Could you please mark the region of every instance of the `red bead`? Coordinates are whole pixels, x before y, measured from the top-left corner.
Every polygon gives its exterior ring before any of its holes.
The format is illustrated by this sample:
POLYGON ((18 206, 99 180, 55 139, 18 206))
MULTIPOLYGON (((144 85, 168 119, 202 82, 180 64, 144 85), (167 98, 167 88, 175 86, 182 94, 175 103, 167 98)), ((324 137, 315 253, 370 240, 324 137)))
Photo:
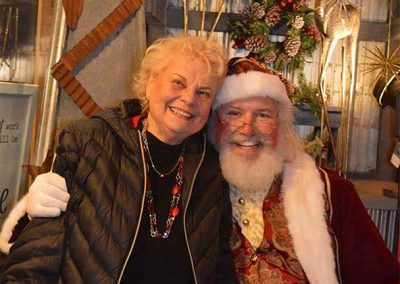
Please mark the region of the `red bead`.
POLYGON ((178 207, 174 207, 171 213, 172 216, 175 217, 179 214, 179 208, 178 207))
POLYGON ((287 4, 286 1, 282 1, 278 4, 282 7, 280 8, 286 8, 287 4))
POLYGON ((236 45, 235 43, 232 47, 233 49, 237 49, 238 47, 237 43, 236 45))
POLYGON ((179 189, 178 185, 175 185, 172 189, 172 191, 171 191, 173 195, 177 195, 175 194, 179 193, 179 189))
POLYGON ((292 2, 293 4, 293 0, 287 0, 287 3, 291 4, 292 2))

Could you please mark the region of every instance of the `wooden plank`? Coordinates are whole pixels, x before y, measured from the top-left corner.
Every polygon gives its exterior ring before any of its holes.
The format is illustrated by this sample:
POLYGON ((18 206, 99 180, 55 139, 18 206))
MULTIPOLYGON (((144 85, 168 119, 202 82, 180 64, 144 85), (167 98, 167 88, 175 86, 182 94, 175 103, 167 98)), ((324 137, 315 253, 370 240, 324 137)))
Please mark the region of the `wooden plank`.
POLYGON ((358 39, 360 41, 387 41, 388 28, 388 24, 387 23, 377 22, 370 22, 362 21, 360 27, 360 29, 358 39))

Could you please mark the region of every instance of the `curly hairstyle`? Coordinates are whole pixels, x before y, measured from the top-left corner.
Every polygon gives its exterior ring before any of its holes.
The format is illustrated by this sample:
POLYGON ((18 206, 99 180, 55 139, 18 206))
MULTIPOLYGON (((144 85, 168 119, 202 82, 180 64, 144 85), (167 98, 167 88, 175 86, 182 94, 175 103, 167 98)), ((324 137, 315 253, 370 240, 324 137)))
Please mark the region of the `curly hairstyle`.
POLYGON ((149 111, 148 99, 146 97, 146 87, 150 74, 156 74, 168 67, 168 65, 175 56, 178 56, 192 58, 201 58, 206 64, 209 70, 199 70, 199 71, 222 80, 225 76, 227 71, 227 62, 228 58, 226 49, 214 40, 208 40, 196 36, 186 35, 181 35, 181 36, 161 38, 157 40, 147 48, 145 55, 142 61, 139 73, 134 75, 132 87, 135 95, 140 99, 143 113, 149 111))

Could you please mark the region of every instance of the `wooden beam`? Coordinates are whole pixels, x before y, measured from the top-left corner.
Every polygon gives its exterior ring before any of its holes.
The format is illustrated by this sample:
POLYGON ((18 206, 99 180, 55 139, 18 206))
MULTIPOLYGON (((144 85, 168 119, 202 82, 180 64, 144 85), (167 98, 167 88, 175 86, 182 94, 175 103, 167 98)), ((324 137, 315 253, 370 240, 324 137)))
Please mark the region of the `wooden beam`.
MULTIPOLYGON (((313 114, 311 108, 305 105, 300 105, 302 106, 297 106, 297 110, 295 113, 295 124, 298 125, 307 125, 311 126, 320 127, 321 123, 319 118, 313 114)), ((335 129, 336 129, 340 127, 341 109, 340 107, 335 107, 331 106, 329 107, 328 108, 328 113, 330 121, 331 127, 335 129)))
MULTIPOLYGON (((161 14, 158 11, 159 16, 146 9, 146 21, 149 26, 158 26, 161 28, 178 28, 183 29, 183 15, 182 8, 171 6, 166 8, 166 14, 161 14)), ((359 36, 359 41, 387 41, 388 24, 386 23, 361 21, 359 36)), ((215 31, 220 32, 228 32, 229 28, 228 21, 241 19, 242 15, 237 13, 222 13, 219 21, 216 27, 215 31)), ((199 11, 190 10, 188 14, 189 20, 189 29, 199 30, 201 21, 201 12, 199 11)), ((214 21, 217 16, 217 12, 206 12, 204 30, 209 31, 212 27, 214 21)), ((281 26, 277 28, 273 28, 271 34, 278 35, 284 35, 286 26, 281 26)), ((159 11, 164 9, 158 9, 159 11)))
MULTIPOLYGON (((169 7, 167 10, 167 22, 166 26, 170 28, 179 28, 183 29, 183 18, 182 9, 177 7, 169 7)), ((227 13, 222 13, 219 21, 216 27, 215 31, 228 31, 228 23, 227 25, 228 20, 236 20, 241 18, 241 14, 227 13)), ((199 11, 190 10, 188 13, 189 23, 189 29, 198 30, 200 29, 201 19, 201 12, 199 11)), ((206 12, 205 17, 204 30, 210 31, 218 13, 216 12, 206 12)))
MULTIPOLYGON (((182 8, 173 7, 169 7, 167 11, 167 27, 172 28, 183 28, 182 12, 182 8)), ((237 13, 222 13, 219 21, 215 29, 216 32, 226 32, 229 30, 228 21, 240 20, 243 16, 237 13)), ((189 29, 198 30, 200 29, 201 21, 201 12, 199 11, 190 10, 188 14, 189 20, 189 29)), ((204 30, 210 31, 213 25, 218 13, 216 12, 206 12, 204 26, 204 30)), ((282 35, 285 33, 286 27, 283 25, 272 29, 274 35, 282 35)))
POLYGON ((166 36, 167 32, 167 1, 163 0, 154 0, 152 1, 146 1, 145 6, 145 19, 147 26, 146 33, 147 43, 147 47, 154 41, 159 38, 166 36))

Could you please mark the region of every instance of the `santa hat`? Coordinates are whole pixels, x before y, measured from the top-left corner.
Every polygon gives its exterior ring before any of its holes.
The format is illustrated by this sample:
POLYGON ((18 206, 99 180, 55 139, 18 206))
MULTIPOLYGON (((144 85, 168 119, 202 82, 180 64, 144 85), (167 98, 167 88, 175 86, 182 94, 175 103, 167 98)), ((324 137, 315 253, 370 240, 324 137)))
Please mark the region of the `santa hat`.
POLYGON ((288 81, 276 71, 246 58, 237 57, 230 59, 228 66, 228 74, 219 92, 213 105, 213 109, 216 109, 220 106, 235 100, 259 96, 272 98, 283 106, 288 106, 292 104, 288 96, 292 93, 292 88, 288 81))

